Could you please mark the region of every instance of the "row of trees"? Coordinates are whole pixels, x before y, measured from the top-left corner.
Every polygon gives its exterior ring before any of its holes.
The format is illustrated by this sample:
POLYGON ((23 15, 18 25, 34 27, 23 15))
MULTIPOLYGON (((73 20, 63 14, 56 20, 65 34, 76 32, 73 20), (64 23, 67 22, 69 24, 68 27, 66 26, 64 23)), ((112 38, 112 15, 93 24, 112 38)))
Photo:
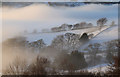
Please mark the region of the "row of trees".
POLYGON ((55 60, 53 61, 55 62, 52 62, 46 58, 38 56, 33 60, 35 61, 29 62, 26 60, 22 60, 20 59, 22 58, 18 57, 9 65, 8 65, 7 69, 3 70, 3 75, 54 75, 55 73, 55 75, 59 74, 57 75, 65 74, 71 74, 75 73, 75 70, 81 69, 87 67, 87 64, 84 57, 84 54, 80 52, 76 51, 74 51, 71 53, 70 54, 66 53, 64 51, 62 52, 56 56, 55 60), (65 71, 69 71, 66 73, 65 72, 65 71))
MULTIPOLYGON (((87 34, 83 34, 80 38, 80 35, 72 33, 67 33, 64 35, 60 35, 55 38, 52 42, 51 46, 52 46, 60 50, 67 50, 71 51, 76 50, 85 42, 89 39, 89 35, 88 37, 87 34)), ((35 50, 40 51, 40 49, 47 47, 46 46, 46 45, 42 39, 35 41, 32 42, 26 41, 26 38, 21 36, 18 37, 12 38, 11 38, 3 42, 3 46, 4 48, 3 49, 9 48, 14 50, 15 49, 27 49, 25 50, 30 49, 32 50, 30 51, 37 51, 35 50)))
MULTIPOLYGON (((54 62, 49 61, 47 58, 45 58, 38 56, 36 58, 32 63, 28 64, 26 60, 21 60, 18 56, 13 63, 8 66, 6 70, 3 71, 3 74, 6 75, 92 75, 101 76, 105 77, 103 76, 108 76, 112 75, 114 77, 119 76, 120 74, 119 64, 120 58, 117 57, 119 56, 113 57, 113 63, 110 63, 110 67, 107 72, 101 75, 99 72, 97 74, 91 73, 87 71, 82 71, 82 70, 78 72, 74 71, 80 69, 87 67, 88 64, 87 63, 85 60, 84 55, 84 53, 78 52, 77 50, 72 52, 69 54, 65 52, 67 51, 64 51, 57 55, 57 56, 54 61, 54 62), (68 72, 65 72, 66 71, 68 72)), ((97 49, 101 45, 98 44, 95 44, 95 46, 93 45, 94 47, 96 46, 99 46, 97 47, 96 47, 97 49)))
POLYGON ((60 25, 62 26, 56 27, 51 28, 51 31, 56 32, 64 31, 71 30, 82 29, 86 28, 93 27, 93 24, 92 23, 80 22, 82 23, 72 24, 74 25, 64 24, 60 25))
MULTIPOLYGON (((86 28, 93 27, 93 24, 91 23, 82 22, 80 23, 75 24, 71 25, 67 24, 62 24, 61 26, 52 28, 51 31, 56 32, 62 31, 73 30, 86 28)), ((100 31, 102 27, 105 26, 105 25, 107 22, 108 21, 107 18, 101 18, 97 20, 97 27, 98 25, 100 27, 100 31)), ((114 26, 115 24, 114 20, 113 22, 112 20, 111 26, 114 26)))
MULTIPOLYGON (((63 24, 60 26, 59 27, 55 27, 51 28, 51 31, 54 32, 58 32, 62 31, 73 30, 80 29, 93 27, 93 24, 92 23, 80 22, 82 23, 78 23, 71 25, 67 24, 63 24)), ((97 20, 97 26, 101 27, 100 28, 100 31, 101 29, 107 22, 108 21, 107 18, 101 18, 97 20)), ((42 32, 50 32, 50 30, 48 29, 42 29, 42 32)), ((115 21, 112 21, 110 26, 114 26, 115 25, 115 21)), ((37 29, 34 29, 32 33, 38 33, 37 29)), ((24 30, 25 35, 27 33, 29 32, 26 30, 24 30)))
POLYGON ((64 35, 60 35, 58 36, 53 40, 51 45, 56 48, 60 49, 61 50, 70 50, 68 51, 78 50, 80 46, 89 40, 89 35, 88 37, 87 33, 82 34, 81 36, 77 34, 71 33, 67 33, 64 35))

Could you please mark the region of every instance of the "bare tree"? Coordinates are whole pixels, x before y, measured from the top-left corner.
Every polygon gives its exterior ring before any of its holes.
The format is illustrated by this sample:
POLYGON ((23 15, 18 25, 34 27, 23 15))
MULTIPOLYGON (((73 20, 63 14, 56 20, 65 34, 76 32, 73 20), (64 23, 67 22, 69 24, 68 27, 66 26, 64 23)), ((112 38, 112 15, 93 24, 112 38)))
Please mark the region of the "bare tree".
POLYGON ((79 40, 80 36, 79 35, 72 33, 67 33, 64 35, 60 35, 55 38, 52 42, 52 46, 56 47, 57 49, 64 50, 68 50, 72 51, 73 50, 77 50, 81 44, 80 42, 80 38, 79 40))
POLYGON ((27 64, 26 60, 23 60, 18 57, 17 56, 13 63, 8 66, 3 72, 4 75, 23 75, 24 73, 27 69, 25 68, 27 68, 27 64))
POLYGON ((4 75, 47 75, 47 68, 48 68, 50 64, 48 63, 50 63, 47 58, 42 58, 44 57, 37 56, 33 62, 29 64, 29 62, 25 60, 23 60, 18 57, 12 62, 13 63, 9 65, 3 72, 4 75))
POLYGON ((117 56, 115 55, 119 53, 117 53, 118 51, 118 49, 116 45, 118 42, 117 40, 113 40, 111 41, 105 42, 105 46, 106 50, 105 52, 106 54, 106 58, 108 62, 113 62, 113 56, 117 56))
POLYGON ((107 21, 107 18, 99 18, 101 19, 97 20, 97 26, 101 27, 100 28, 101 31, 101 29, 107 21))
POLYGON ((97 55, 101 50, 100 51, 101 44, 97 43, 93 43, 95 44, 90 44, 86 49, 88 52, 90 58, 89 58, 92 65, 96 65, 97 61, 100 61, 97 59, 99 59, 97 55))
POLYGON ((31 75, 47 75, 47 70, 45 69, 49 66, 49 62, 47 58, 40 57, 39 55, 38 55, 33 63, 29 65, 27 71, 24 73, 31 75))

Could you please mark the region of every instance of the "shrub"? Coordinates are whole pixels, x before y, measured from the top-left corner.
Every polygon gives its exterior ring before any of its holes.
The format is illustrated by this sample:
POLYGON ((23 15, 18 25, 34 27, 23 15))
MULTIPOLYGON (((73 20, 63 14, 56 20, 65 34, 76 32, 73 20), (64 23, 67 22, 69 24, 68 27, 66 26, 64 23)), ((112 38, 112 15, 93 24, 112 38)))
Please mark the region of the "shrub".
POLYGON ((70 72, 80 69, 87 67, 87 64, 85 60, 84 55, 83 53, 79 52, 77 50, 70 53, 71 54, 64 53, 60 53, 55 59, 54 63, 56 66, 57 67, 62 70, 68 70, 70 72))
POLYGON ((16 58, 13 63, 12 62, 9 66, 8 65, 4 71, 3 69, 3 75, 24 75, 24 71, 25 73, 27 71, 26 66, 27 68, 27 64, 26 60, 22 60, 18 57, 16 57, 16 58))

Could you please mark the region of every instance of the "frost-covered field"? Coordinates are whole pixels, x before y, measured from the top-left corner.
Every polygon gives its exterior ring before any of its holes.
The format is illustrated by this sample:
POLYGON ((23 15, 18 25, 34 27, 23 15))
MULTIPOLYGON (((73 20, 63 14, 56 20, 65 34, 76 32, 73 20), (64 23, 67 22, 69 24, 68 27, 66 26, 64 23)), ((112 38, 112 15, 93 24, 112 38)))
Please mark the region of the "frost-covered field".
MULTIPOLYGON (((98 73, 102 73, 100 74, 105 73, 109 70, 109 67, 107 63, 105 64, 101 64, 91 67, 90 67, 83 69, 82 70, 82 71, 86 71, 87 69, 88 72, 95 73, 95 74, 98 73)), ((80 72, 81 70, 76 70, 76 72, 80 72)), ((69 71, 63 71, 67 73, 69 71)))
POLYGON ((102 32, 94 38, 90 40, 92 41, 89 42, 96 43, 100 43, 109 41, 113 40, 118 39, 118 26, 115 26, 111 27, 106 30, 102 32))
POLYGON ((56 37, 59 35, 63 35, 67 33, 70 33, 79 34, 80 36, 84 33, 89 33, 87 34, 93 33, 94 35, 95 36, 102 31, 108 28, 110 26, 106 26, 104 27, 100 30, 99 31, 99 27, 95 27, 84 29, 75 30, 67 31, 58 32, 48 33, 43 33, 31 34, 27 34, 23 35, 27 38, 27 41, 31 42, 36 41, 42 39, 43 39, 44 42, 48 45, 52 44, 51 43, 54 39, 56 37))
POLYGON ((90 44, 96 43, 100 43, 103 44, 104 42, 108 42, 109 41, 118 39, 118 26, 116 26, 118 25, 107 28, 99 33, 95 32, 98 34, 90 40, 90 41, 83 45, 80 49, 80 50, 84 51, 82 50, 90 44))
POLYGON ((44 39, 42 40, 48 45, 52 44, 51 43, 54 39, 56 37, 59 35, 63 35, 67 33, 72 33, 79 34, 81 37, 81 34, 89 32, 93 31, 91 32, 98 30, 98 27, 92 27, 94 28, 82 29, 76 30, 66 31, 60 32, 46 33, 42 33, 32 34, 28 34, 24 35, 27 39, 27 41, 31 42, 36 41, 40 39, 44 39))
MULTIPOLYGON (((90 44, 97 43, 101 43, 101 44, 105 42, 108 42, 109 41, 118 39, 118 26, 113 26, 109 28, 108 28, 105 30, 101 32, 92 39, 87 43, 84 45, 83 46, 80 50, 82 51, 82 50, 90 44)), ((90 67, 86 69, 90 72, 96 73, 100 72, 103 73, 107 72, 109 67, 108 64, 101 64, 91 67, 90 67)), ((103 57, 107 57, 102 53, 99 54, 102 55, 103 57)))

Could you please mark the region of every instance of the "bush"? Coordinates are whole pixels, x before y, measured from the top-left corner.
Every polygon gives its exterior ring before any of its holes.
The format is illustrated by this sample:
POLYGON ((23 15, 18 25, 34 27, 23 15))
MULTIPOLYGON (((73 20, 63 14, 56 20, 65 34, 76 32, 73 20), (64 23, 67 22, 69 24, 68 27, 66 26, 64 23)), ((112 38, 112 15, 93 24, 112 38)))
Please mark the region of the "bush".
POLYGON ((76 70, 81 69, 87 67, 87 64, 84 57, 84 53, 80 52, 79 53, 76 49, 76 51, 73 51, 70 55, 70 61, 75 67, 75 69, 78 69, 76 70))
POLYGON ((46 69, 49 65, 49 60, 48 62, 47 58, 43 58, 39 56, 37 56, 36 60, 31 64, 29 65, 27 71, 26 70, 25 74, 30 75, 46 75, 47 74, 47 70, 46 69))
POLYGON ((79 52, 76 50, 77 51, 73 51, 73 52, 69 54, 65 53, 60 53, 55 59, 54 63, 56 66, 57 67, 62 70, 68 70, 70 72, 80 69, 87 67, 87 64, 85 60, 84 55, 83 53, 79 52))

